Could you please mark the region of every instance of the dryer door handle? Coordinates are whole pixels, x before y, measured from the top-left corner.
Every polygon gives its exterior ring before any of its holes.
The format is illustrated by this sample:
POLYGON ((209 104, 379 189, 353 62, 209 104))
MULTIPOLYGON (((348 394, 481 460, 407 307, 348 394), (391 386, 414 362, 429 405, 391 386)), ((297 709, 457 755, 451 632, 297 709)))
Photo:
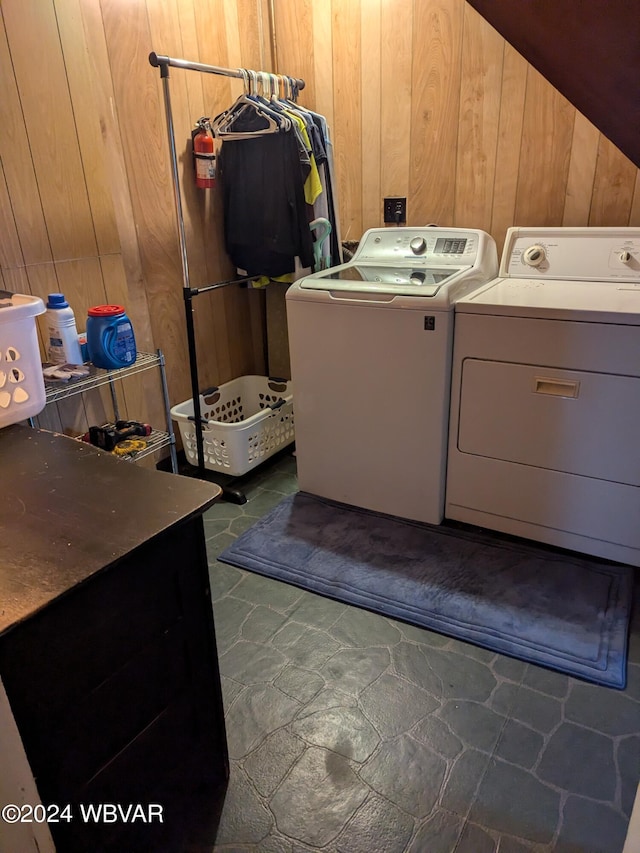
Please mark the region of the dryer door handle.
POLYGON ((534 378, 534 391, 535 393, 568 398, 577 398, 579 394, 580 382, 577 380, 571 380, 549 377, 540 377, 538 376, 534 378))

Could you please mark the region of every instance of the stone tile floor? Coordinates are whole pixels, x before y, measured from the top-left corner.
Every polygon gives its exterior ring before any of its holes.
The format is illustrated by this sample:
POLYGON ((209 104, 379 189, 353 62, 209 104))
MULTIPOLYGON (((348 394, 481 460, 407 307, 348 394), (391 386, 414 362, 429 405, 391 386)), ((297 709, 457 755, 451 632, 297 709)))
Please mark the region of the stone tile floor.
POLYGON ((628 686, 624 692, 603 688, 319 596, 218 562, 215 557, 238 535, 296 488, 295 458, 288 453, 265 465, 246 484, 247 504, 218 503, 204 516, 232 773, 214 846, 198 844, 191 852, 326 853, 502 853, 621 853, 640 773, 640 612, 633 617, 628 686))

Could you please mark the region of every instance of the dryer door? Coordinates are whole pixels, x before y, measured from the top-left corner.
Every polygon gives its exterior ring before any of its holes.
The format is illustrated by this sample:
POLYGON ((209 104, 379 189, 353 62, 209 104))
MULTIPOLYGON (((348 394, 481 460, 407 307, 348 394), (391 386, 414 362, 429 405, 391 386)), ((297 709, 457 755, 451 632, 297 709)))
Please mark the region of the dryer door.
POLYGON ((459 424, 457 441, 460 452, 640 487, 640 455, 638 451, 638 425, 640 421, 640 378, 591 372, 559 370, 528 365, 467 358, 463 363, 459 424))

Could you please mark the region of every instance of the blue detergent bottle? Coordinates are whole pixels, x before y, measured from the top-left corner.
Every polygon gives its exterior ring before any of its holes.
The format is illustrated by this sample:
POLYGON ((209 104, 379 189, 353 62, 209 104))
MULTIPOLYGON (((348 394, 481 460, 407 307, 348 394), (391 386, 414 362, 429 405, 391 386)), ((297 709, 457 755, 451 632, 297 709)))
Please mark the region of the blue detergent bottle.
POLYGON ((106 369, 118 369, 132 365, 136 359, 137 352, 133 328, 123 306, 117 305, 101 305, 89 308, 86 328, 87 344, 89 359, 95 366, 106 369))

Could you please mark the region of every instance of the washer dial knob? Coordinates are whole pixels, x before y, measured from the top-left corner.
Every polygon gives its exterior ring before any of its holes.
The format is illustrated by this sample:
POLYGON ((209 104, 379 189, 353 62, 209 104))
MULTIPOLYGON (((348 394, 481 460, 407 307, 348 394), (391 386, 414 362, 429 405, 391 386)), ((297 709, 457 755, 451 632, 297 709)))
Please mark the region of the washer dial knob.
POLYGON ((426 251, 427 245, 426 240, 422 237, 414 237, 410 242, 410 247, 413 253, 417 255, 422 254, 426 251))
POLYGON ((627 250, 625 250, 619 253, 619 260, 624 263, 628 263, 631 259, 631 253, 627 250))
POLYGON ((539 266, 546 258, 546 251, 543 246, 536 244, 529 247, 523 252, 523 259, 524 263, 530 266, 535 267, 539 266))

